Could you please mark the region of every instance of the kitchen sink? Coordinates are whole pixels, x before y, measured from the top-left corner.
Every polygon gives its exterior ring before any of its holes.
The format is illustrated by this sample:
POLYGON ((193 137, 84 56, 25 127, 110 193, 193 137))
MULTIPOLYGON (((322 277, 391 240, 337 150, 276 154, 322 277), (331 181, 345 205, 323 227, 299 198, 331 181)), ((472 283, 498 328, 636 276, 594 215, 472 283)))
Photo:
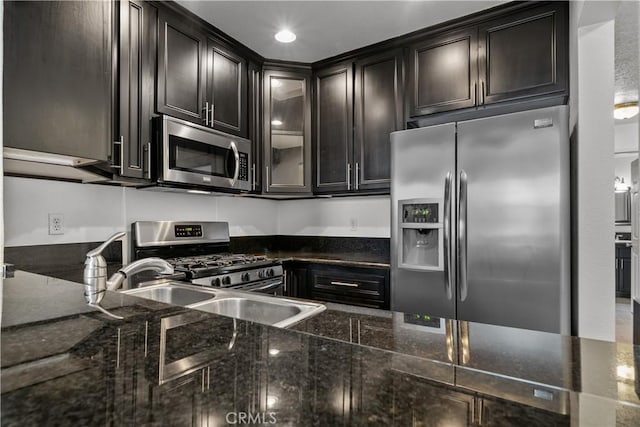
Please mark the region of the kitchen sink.
POLYGON ((270 296, 263 294, 249 292, 221 289, 202 288, 186 284, 172 282, 123 291, 122 293, 166 303, 182 306, 202 311, 273 326, 285 328, 323 311, 327 308, 323 304, 270 296))
POLYGON ((211 299, 216 296, 208 292, 202 292, 202 291, 174 285, 160 285, 158 286, 146 287, 124 291, 122 292, 135 296, 174 305, 185 306, 211 299))
POLYGON ((244 292, 224 291, 213 300, 195 304, 191 308, 245 320, 284 328, 316 314, 322 311, 326 308, 323 304, 291 300, 244 292))

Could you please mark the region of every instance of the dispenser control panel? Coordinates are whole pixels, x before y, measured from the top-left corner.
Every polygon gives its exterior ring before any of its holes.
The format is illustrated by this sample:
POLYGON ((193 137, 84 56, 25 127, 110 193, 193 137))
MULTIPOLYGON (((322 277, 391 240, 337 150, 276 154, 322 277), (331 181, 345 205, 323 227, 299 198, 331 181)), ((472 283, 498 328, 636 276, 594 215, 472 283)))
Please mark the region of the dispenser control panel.
POLYGON ((414 204, 407 204, 403 205, 403 213, 402 222, 407 223, 439 223, 439 214, 438 203, 416 203, 414 204))

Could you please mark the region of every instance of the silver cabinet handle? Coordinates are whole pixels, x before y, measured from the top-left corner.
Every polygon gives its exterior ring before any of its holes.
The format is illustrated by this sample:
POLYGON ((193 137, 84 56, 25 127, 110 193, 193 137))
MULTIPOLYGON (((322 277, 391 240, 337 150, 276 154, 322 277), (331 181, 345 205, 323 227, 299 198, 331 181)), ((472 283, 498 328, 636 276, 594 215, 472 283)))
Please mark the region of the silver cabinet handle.
POLYGON ((475 81, 473 84, 473 90, 472 94, 473 98, 473 103, 474 105, 478 105, 478 91, 477 84, 475 81))
POLYGON ((269 181, 269 166, 265 166, 266 170, 266 174, 265 179, 266 177, 266 192, 268 192, 270 191, 269 186, 270 186, 269 181))
POLYGON ((257 186, 256 181, 256 168, 255 163, 253 163, 251 168, 252 178, 252 191, 256 191, 257 186))
POLYGON ((209 126, 209 115, 208 117, 209 111, 209 105, 208 101, 206 102, 205 103, 204 111, 205 115, 204 120, 206 126, 209 126))
POLYGON ((147 179, 151 179, 151 144, 150 142, 146 144, 147 151, 146 155, 147 153, 147 179))
POLYGON ((214 105, 212 102, 210 109, 210 126, 213 127, 214 125, 214 105))
POLYGON ((124 173, 123 172, 124 162, 124 138, 121 134, 119 141, 114 141, 114 145, 119 145, 120 149, 119 150, 119 161, 120 159, 119 165, 115 165, 119 170, 120 174, 124 173))
POLYGON ((355 190, 359 190, 359 164, 357 161, 355 164, 355 190))
POLYGON ((235 165, 233 178, 230 185, 235 186, 235 184, 239 174, 239 167, 240 165, 239 154, 238 150, 234 141, 230 141, 230 147, 233 152, 234 155, 235 165))
POLYGON ((452 283, 451 258, 451 246, 450 242, 451 226, 451 178, 452 176, 450 170, 446 175, 445 179, 444 198, 444 217, 443 221, 444 247, 444 257, 445 263, 444 267, 445 273, 445 292, 448 300, 452 300, 452 283))
POLYGON ((330 281, 331 285, 341 286, 352 287, 359 287, 359 285, 355 283, 351 283, 338 281, 330 281))
POLYGON ((467 272, 467 194, 467 180, 468 180, 466 172, 464 170, 460 172, 459 184, 458 203, 458 262, 460 294, 460 301, 464 301, 466 298, 468 293, 467 272))
POLYGON ((351 171, 351 165, 349 162, 347 165, 346 177, 347 181, 347 190, 351 190, 351 175, 350 177, 351 171))

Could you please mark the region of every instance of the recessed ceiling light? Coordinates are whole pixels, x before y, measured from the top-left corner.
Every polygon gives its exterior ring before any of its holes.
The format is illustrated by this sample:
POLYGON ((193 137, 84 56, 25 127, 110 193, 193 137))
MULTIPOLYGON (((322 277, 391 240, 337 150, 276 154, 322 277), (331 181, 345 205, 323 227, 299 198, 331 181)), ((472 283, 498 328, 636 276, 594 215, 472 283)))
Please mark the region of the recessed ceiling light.
POLYGON ((284 29, 275 34, 275 39, 280 42, 284 43, 288 43, 292 42, 296 39, 296 35, 292 32, 286 29, 284 29))
POLYGON ((282 82, 280 80, 273 78, 271 80, 271 87, 275 88, 280 87, 282 86, 282 82))
POLYGON ((628 119, 633 117, 638 114, 639 110, 638 102, 628 102, 626 103, 616 104, 614 108, 614 118, 619 120, 628 119))
POLYGON ((275 119, 277 120, 273 120, 272 119, 271 124, 275 126, 279 126, 283 124, 283 122, 279 120, 275 119))

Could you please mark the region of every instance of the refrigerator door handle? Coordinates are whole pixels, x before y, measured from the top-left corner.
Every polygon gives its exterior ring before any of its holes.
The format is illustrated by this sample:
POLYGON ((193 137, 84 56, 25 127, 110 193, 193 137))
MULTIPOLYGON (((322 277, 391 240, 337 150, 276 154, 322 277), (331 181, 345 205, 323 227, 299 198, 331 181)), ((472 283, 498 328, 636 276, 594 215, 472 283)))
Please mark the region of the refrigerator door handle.
POLYGON ((468 291, 467 280, 467 197, 467 176, 466 171, 462 170, 459 177, 458 208, 458 271, 459 269, 458 279, 460 295, 460 301, 466 301, 468 291))
POLYGON ((452 282, 451 259, 451 240, 450 242, 451 234, 451 189, 452 175, 450 171, 446 175, 445 179, 444 196, 444 204, 443 231, 444 237, 443 241, 444 245, 444 257, 445 263, 444 267, 445 273, 445 290, 448 301, 452 299, 452 282))

